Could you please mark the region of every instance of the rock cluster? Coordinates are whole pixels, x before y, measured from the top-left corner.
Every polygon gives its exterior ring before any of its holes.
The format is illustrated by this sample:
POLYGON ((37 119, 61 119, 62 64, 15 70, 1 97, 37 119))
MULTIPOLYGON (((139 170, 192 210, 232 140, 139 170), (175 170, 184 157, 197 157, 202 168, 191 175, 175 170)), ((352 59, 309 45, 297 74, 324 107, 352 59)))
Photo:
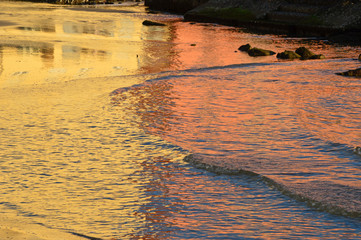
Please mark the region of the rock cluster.
POLYGON ((281 53, 277 54, 277 58, 284 59, 291 59, 289 60, 298 59, 304 60, 313 59, 324 59, 325 57, 321 54, 316 54, 312 52, 308 49, 304 47, 298 47, 295 52, 291 51, 285 51, 281 53))
MULTIPOLYGON (((309 59, 324 59, 325 57, 321 54, 316 54, 312 52, 308 49, 304 47, 299 47, 295 52, 293 51, 289 51, 287 50, 283 52, 277 54, 277 58, 282 59, 287 59, 291 60, 296 59, 306 60, 309 59)), ((262 56, 268 56, 276 54, 275 52, 268 50, 257 48, 252 48, 250 44, 246 44, 241 46, 237 49, 240 51, 246 52, 251 56, 255 57, 262 56)), ((358 58, 361 58, 361 54, 360 57, 358 58)))
MULTIPOLYGON (((305 47, 299 47, 294 51, 290 51, 286 50, 282 52, 277 54, 276 57, 279 59, 284 59, 291 60, 298 59, 302 60, 315 59, 325 59, 324 55, 320 54, 315 54, 305 47)), ((249 44, 246 44, 239 47, 238 50, 243 52, 247 52, 249 56, 255 57, 262 56, 268 56, 273 55, 276 53, 275 52, 268 50, 253 47, 249 44)), ((361 77, 361 68, 356 69, 340 73, 335 73, 342 76, 361 77)), ((358 60, 361 61, 361 53, 358 57, 358 60)))

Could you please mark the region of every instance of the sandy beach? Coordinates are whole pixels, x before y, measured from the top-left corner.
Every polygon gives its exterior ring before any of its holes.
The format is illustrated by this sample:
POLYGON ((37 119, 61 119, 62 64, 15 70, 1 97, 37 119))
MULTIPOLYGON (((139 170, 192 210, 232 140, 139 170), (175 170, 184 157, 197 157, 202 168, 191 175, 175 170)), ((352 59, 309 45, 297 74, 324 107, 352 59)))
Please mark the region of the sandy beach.
POLYGON ((39 224, 33 223, 23 218, 18 216, 14 213, 2 214, 0 218, 0 239, 5 240, 41 240, 60 239, 75 240, 79 240, 84 239, 73 234, 46 227, 39 224))

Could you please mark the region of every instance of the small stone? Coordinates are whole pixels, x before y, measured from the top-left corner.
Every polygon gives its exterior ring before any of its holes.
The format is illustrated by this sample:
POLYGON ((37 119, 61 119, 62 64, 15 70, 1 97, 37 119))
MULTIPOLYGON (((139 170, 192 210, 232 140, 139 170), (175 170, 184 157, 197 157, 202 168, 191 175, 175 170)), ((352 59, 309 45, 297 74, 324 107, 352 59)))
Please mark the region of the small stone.
POLYGON ((359 154, 357 155, 361 155, 361 147, 355 147, 354 149, 354 153, 359 154))
POLYGON ((292 51, 287 51, 287 50, 285 51, 277 54, 277 58, 282 59, 290 59, 288 60, 298 59, 302 57, 298 54, 292 51))
POLYGON ((348 72, 337 73, 338 75, 347 76, 357 77, 361 77, 361 68, 353 70, 346 71, 348 72))
POLYGON ((165 24, 151 21, 148 20, 144 20, 142 24, 146 26, 167 26, 165 24))
POLYGON ((321 54, 316 54, 312 56, 311 55, 310 59, 325 59, 325 56, 321 54))
POLYGON ((260 56, 267 56, 274 55, 275 53, 275 52, 268 50, 266 50, 258 48, 251 48, 248 52, 249 56, 257 57, 260 56))
POLYGON ((308 49, 304 47, 299 47, 295 52, 299 55, 300 55, 302 60, 311 59, 315 54, 308 49))
POLYGON ((246 44, 241 46, 237 49, 240 51, 248 52, 251 48, 251 45, 250 44, 246 44))

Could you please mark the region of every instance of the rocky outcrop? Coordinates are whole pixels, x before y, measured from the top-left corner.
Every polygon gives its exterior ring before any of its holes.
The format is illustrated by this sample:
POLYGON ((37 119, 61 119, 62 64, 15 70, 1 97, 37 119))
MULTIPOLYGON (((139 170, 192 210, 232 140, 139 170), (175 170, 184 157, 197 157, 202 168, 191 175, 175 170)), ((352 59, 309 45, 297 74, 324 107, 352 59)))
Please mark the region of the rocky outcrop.
POLYGON ((320 12, 318 15, 323 24, 327 26, 344 29, 361 29, 361 1, 357 0, 343 0, 337 1, 327 0, 332 2, 329 8, 324 9, 324 11, 320 12))
MULTIPOLYGON (((361 32, 361 0, 262 0, 209 0, 209 1, 187 12, 184 17, 188 21, 216 22, 228 25, 243 26, 252 30, 275 33, 284 33, 301 36, 324 36, 328 37, 337 34, 345 32, 361 32)), ((166 0, 151 0, 154 1, 168 1, 166 0)))
POLYGON ((182 14, 186 13, 186 12, 195 8, 207 2, 207 0, 145 0, 145 5, 151 8, 152 9, 166 11, 182 14))
POLYGON ((232 19, 241 21, 245 21, 249 19, 259 19, 263 18, 271 11, 278 9, 281 4, 285 2, 285 0, 209 0, 208 2, 186 13, 185 17, 188 18, 194 16, 205 16, 222 18, 227 19, 232 19), (243 16, 246 15, 252 15, 252 18, 243 16), (225 13, 230 13, 230 12, 234 13, 230 15, 225 13))
POLYGON ((284 0, 209 0, 207 3, 203 4, 196 8, 192 10, 187 12, 184 16, 186 21, 192 21, 215 22, 229 25, 242 26, 246 26, 250 23, 254 24, 258 19, 262 19, 266 17, 267 13, 278 8, 284 0))

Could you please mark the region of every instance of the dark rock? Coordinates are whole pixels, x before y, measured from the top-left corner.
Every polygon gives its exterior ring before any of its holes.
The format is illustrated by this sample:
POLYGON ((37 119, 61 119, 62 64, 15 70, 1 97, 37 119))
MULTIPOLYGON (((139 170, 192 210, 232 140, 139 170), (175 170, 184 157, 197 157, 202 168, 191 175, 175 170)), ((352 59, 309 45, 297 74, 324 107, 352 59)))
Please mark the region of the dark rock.
POLYGON ((291 59, 289 60, 298 59, 302 57, 298 54, 292 51, 287 51, 287 50, 285 51, 277 54, 277 58, 284 59, 291 59))
MULTIPOLYGON (((329 42, 343 45, 356 46, 360 46, 361 44, 361 30, 360 32, 361 26, 359 26, 358 29, 360 30, 353 30, 341 32, 333 34, 329 37, 328 38, 329 42)), ((361 25, 361 21, 360 24, 361 25)))
POLYGON ((145 6, 147 6, 154 10, 168 11, 177 13, 182 14, 186 13, 186 12, 195 8, 208 1, 209 0, 145 0, 145 6))
POLYGON ((338 75, 347 76, 357 77, 361 77, 361 68, 353 70, 346 71, 348 72, 337 73, 338 75))
POLYGON ((325 59, 325 56, 321 54, 315 54, 308 49, 304 47, 299 47, 295 52, 299 55, 301 56, 301 60, 314 59, 325 59))
POLYGON ((359 61, 361 61, 361 53, 358 58, 359 61))
POLYGON ((165 24, 151 21, 148 20, 144 20, 142 24, 146 26, 167 26, 165 24))
POLYGON ((325 56, 321 54, 316 54, 312 56, 311 55, 310 59, 325 59, 325 56))
POLYGON ((251 48, 251 45, 250 44, 246 44, 241 46, 237 49, 240 51, 248 52, 251 48))
POLYGON ((311 59, 315 54, 308 49, 304 47, 299 47, 295 52, 300 55, 302 60, 311 59))
POLYGON ((361 147, 355 147, 353 152, 359 155, 361 155, 361 147))
POLYGON ((268 50, 266 50, 258 48, 251 48, 248 52, 249 56, 257 57, 258 56, 267 56, 274 55, 275 53, 275 52, 268 50))

